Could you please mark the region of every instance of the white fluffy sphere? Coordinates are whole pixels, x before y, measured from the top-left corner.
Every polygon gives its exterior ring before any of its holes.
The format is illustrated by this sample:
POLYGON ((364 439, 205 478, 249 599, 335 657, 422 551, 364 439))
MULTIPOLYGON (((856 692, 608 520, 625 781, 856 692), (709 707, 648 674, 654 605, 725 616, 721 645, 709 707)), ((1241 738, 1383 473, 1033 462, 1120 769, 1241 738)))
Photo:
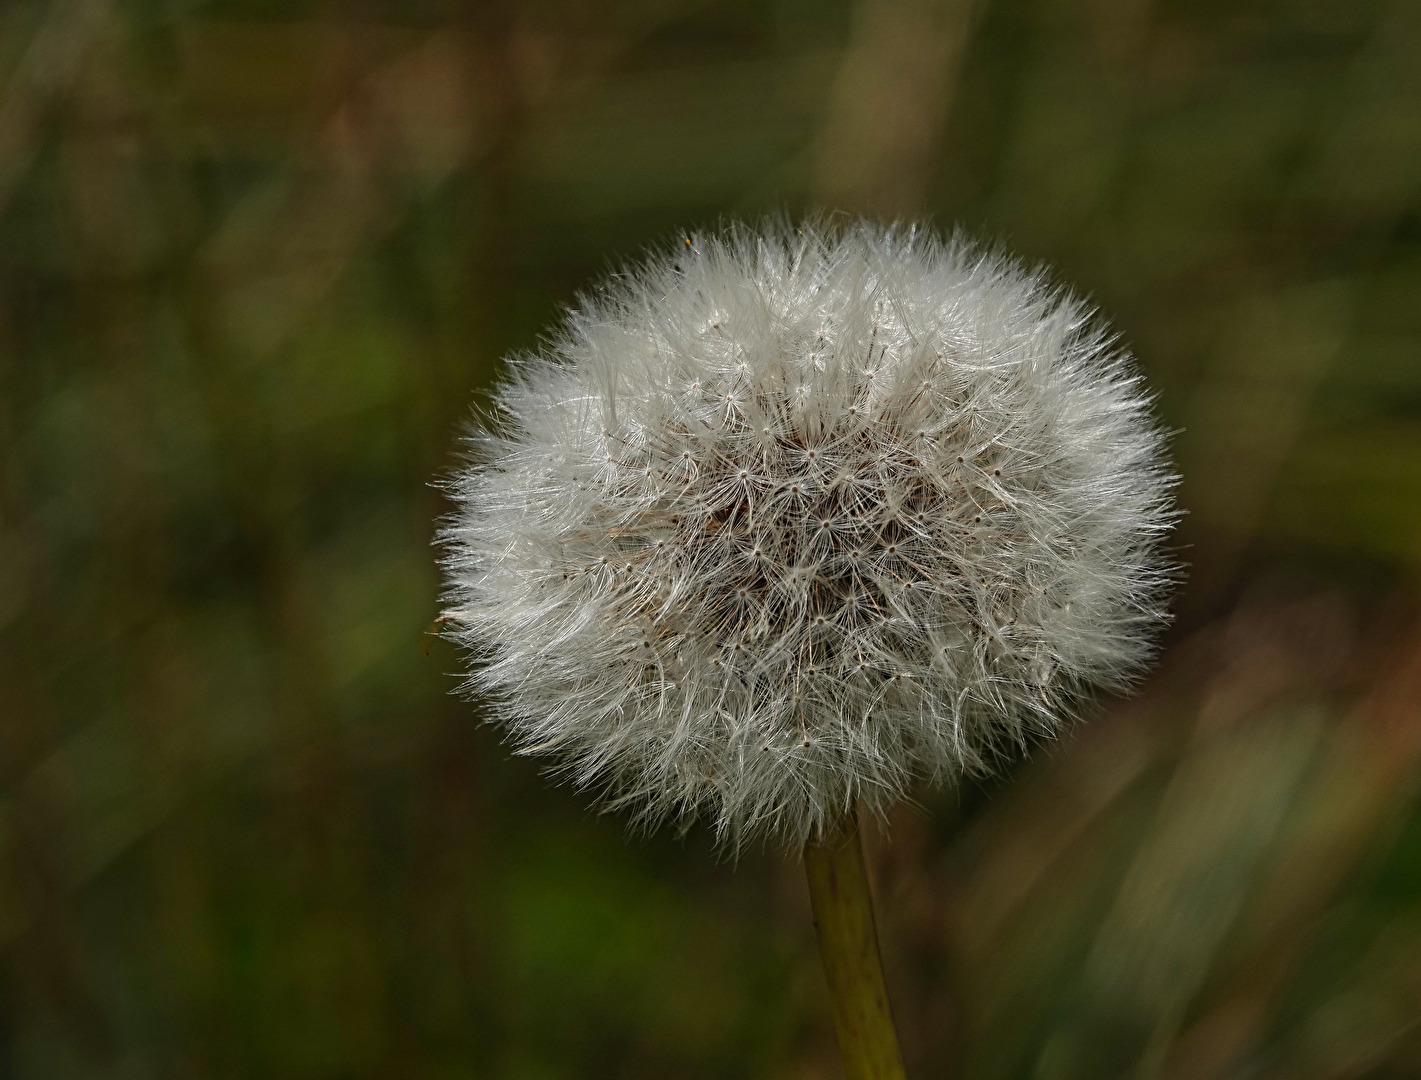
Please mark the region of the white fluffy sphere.
POLYGON ((918 229, 860 224, 839 230, 778 224, 693 237, 604 284, 578 304, 543 354, 518 358, 496 393, 497 419, 475 433, 476 459, 452 484, 458 507, 445 528, 448 627, 476 658, 468 690, 483 694, 521 752, 550 755, 570 778, 633 810, 643 825, 707 815, 729 845, 767 835, 802 844, 861 801, 872 811, 904 797, 913 783, 986 770, 1002 753, 1054 732, 1094 687, 1124 688, 1149 661, 1173 569, 1161 546, 1174 517, 1160 431, 1130 360, 1081 301, 1007 258, 918 229))

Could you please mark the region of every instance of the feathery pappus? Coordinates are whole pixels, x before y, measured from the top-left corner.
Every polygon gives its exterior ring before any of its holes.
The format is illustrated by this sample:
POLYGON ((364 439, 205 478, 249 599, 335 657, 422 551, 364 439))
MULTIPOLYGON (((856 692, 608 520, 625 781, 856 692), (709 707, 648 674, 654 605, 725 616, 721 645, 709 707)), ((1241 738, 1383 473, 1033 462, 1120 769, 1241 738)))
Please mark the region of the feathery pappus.
POLYGON ((706 817, 729 847, 769 836, 802 845, 861 802, 873 812, 905 797, 914 783, 989 771, 1004 755, 1058 731, 1095 689, 1126 689, 1151 660, 1176 568, 1163 546, 1175 516, 1164 438, 1132 360, 1083 301, 1008 257, 915 226, 771 224, 687 237, 584 295, 542 352, 511 359, 492 414, 474 433, 472 462, 449 485, 457 507, 443 528, 447 634, 473 654, 466 690, 484 697, 519 751, 551 757, 558 771, 648 825, 706 817))

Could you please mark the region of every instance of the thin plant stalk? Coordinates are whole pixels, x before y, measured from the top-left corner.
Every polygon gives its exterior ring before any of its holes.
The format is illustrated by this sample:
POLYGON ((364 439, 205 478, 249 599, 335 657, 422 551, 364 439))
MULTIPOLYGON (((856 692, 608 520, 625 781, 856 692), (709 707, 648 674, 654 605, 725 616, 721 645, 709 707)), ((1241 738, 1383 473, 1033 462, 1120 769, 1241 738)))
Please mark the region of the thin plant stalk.
POLYGON ((816 928, 846 1080, 907 1080, 886 990, 857 816, 851 813, 837 832, 820 841, 811 841, 805 848, 804 857, 816 928))

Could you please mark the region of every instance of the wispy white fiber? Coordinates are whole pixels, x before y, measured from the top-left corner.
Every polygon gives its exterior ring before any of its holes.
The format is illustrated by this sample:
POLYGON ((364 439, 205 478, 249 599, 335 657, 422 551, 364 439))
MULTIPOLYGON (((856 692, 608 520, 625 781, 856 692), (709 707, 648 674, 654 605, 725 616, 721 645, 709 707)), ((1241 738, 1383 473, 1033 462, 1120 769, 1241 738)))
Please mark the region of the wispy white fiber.
POLYGON ((558 771, 648 825, 706 817, 730 847, 769 836, 799 845, 860 801, 875 811, 903 798, 915 782, 989 771, 1003 756, 1057 731, 1094 688, 1124 689, 1149 662, 1174 569, 1161 545, 1174 519, 1162 434, 1132 361, 1085 303, 1007 257, 915 227, 861 224, 835 229, 774 223, 693 237, 606 282, 580 302, 542 353, 512 360, 492 417, 473 435, 474 461, 451 484, 457 508, 444 529, 448 631, 475 659, 466 690, 485 699, 519 751, 552 757, 558 771))

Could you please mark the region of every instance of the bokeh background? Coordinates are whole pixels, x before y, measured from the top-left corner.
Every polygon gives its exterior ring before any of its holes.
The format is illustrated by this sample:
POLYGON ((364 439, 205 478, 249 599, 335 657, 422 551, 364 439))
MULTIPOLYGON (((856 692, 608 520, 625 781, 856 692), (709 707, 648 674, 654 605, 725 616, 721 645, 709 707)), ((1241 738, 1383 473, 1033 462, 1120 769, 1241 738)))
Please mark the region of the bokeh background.
POLYGON ((722 864, 704 833, 637 840, 507 752, 452 691, 461 659, 430 633, 440 588, 430 543, 462 428, 508 351, 530 348, 575 292, 647 244, 730 217, 818 207, 955 224, 1054 266, 1110 315, 1151 378, 1183 472, 1180 553, 1192 566, 1161 669, 1142 691, 997 781, 924 796, 870 835, 888 974, 912 1075, 954 1078, 1404 1078, 1421 1076, 1421 605, 1421 3, 1388 0, 6 0, 0 27, 0 1078, 834 1078, 838 1067, 799 864, 773 851, 722 864))

